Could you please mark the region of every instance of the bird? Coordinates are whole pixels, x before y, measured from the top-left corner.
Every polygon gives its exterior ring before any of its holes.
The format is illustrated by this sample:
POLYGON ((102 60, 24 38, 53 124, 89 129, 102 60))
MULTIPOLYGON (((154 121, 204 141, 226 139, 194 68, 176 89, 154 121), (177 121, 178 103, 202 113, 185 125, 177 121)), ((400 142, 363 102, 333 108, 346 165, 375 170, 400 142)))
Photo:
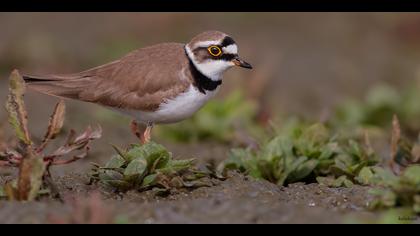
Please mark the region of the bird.
POLYGON ((203 32, 195 36, 187 43, 161 43, 137 49, 114 61, 78 73, 68 74, 60 74, 38 75, 23 74, 23 78, 28 88, 45 94, 61 98, 77 100, 97 104, 128 116, 132 117, 131 130, 143 145, 151 140, 151 132, 154 124, 166 124, 179 122, 192 116, 216 94, 221 86, 224 72, 235 66, 244 68, 252 69, 251 64, 241 59, 238 54, 238 46, 231 36, 220 31, 212 30, 203 32))

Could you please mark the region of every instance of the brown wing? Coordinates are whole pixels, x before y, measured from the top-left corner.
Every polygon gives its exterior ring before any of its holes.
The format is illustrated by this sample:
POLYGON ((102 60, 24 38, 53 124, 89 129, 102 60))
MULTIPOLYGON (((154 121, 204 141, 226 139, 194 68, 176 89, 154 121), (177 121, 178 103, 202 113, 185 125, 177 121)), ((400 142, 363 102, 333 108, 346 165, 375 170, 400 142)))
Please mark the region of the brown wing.
POLYGON ((29 87, 44 93, 56 96, 70 98, 99 104, 112 107, 150 111, 157 109, 165 98, 172 98, 187 89, 190 83, 188 73, 184 73, 187 79, 182 79, 182 68, 188 68, 188 60, 184 52, 183 44, 168 43, 140 49, 131 53, 119 60, 77 74, 67 75, 57 75, 40 77, 34 76, 23 76, 27 82, 29 87))

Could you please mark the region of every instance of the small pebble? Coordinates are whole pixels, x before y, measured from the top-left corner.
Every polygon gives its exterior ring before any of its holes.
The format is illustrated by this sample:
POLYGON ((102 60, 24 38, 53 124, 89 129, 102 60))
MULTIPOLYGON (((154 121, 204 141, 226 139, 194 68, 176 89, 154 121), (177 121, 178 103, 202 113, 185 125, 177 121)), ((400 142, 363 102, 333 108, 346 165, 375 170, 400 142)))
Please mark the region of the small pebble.
POLYGON ((252 192, 248 195, 253 198, 254 198, 258 196, 258 192, 252 192))

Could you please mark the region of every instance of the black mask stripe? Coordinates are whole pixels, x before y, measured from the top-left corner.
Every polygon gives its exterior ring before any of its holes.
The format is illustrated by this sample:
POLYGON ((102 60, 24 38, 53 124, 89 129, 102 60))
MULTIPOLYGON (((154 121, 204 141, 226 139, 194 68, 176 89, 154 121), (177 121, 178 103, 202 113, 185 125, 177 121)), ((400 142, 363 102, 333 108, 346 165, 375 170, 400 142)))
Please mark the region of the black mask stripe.
POLYGON ((238 56, 235 54, 221 54, 223 55, 219 56, 219 58, 226 61, 230 61, 234 59, 234 58, 238 56))
MULTIPOLYGON (((214 59, 216 60, 221 59, 226 61, 230 61, 237 57, 237 54, 223 53, 219 56, 213 56, 209 54, 204 58, 207 59, 214 59)), ((194 48, 194 52, 196 52, 200 50, 205 50, 207 54, 207 48, 205 47, 200 47, 195 49, 194 48)))

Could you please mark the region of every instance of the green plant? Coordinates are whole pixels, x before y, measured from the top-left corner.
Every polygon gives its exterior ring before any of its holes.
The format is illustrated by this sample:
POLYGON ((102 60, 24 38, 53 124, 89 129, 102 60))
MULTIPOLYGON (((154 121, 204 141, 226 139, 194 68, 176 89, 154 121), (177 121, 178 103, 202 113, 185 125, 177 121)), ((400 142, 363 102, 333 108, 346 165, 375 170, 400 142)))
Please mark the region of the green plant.
MULTIPOLYGON (((373 201, 369 203, 369 209, 381 209, 400 208, 405 213, 401 220, 396 219, 395 214, 389 213, 390 215, 395 217, 394 221, 404 221, 404 219, 410 219, 410 215, 416 214, 420 214, 420 171, 419 160, 419 152, 420 146, 419 142, 410 142, 409 139, 402 137, 400 125, 398 118, 394 115, 392 125, 391 148, 391 155, 389 169, 377 166, 367 166, 362 168, 355 180, 360 184, 376 187, 369 192, 375 197, 373 201)), ((385 217, 385 219, 390 219, 390 217, 385 217)))
POLYGON ((389 85, 383 84, 372 88, 366 95, 365 99, 361 100, 355 99, 350 99, 338 105, 335 110, 330 122, 333 126, 342 128, 347 127, 353 128, 362 126, 367 127, 371 126, 383 128, 390 128, 389 119, 390 121, 395 113, 401 120, 402 128, 407 131, 416 133, 420 130, 420 126, 418 121, 420 118, 420 106, 418 106, 418 102, 420 99, 419 87, 418 83, 402 89, 398 89, 389 85))
POLYGON ((398 117, 394 114, 392 125, 391 148, 391 158, 389 163, 390 167, 394 172, 394 173, 398 174, 405 168, 410 165, 415 164, 420 164, 420 135, 416 142, 412 142, 407 137, 403 137, 398 117))
POLYGON ((412 165, 405 169, 401 176, 391 178, 384 182, 385 188, 379 188, 370 190, 371 194, 375 196, 375 199, 368 205, 372 209, 386 209, 396 207, 409 208, 413 213, 420 214, 420 165, 412 165))
POLYGON ((223 100, 215 100, 211 101, 207 104, 191 118, 180 123, 166 126, 158 127, 157 132, 158 136, 180 142, 202 141, 209 140, 223 142, 230 142, 243 133, 253 135, 257 135, 261 132, 260 128, 256 123, 255 119, 257 108, 256 104, 250 101, 247 101, 239 91, 233 91, 228 97, 223 100))
POLYGON ((0 192, 0 196, 6 196, 10 199, 17 200, 34 200, 37 196, 45 191, 41 191, 41 187, 49 186, 53 192, 54 190, 49 169, 52 165, 58 165, 70 163, 80 159, 86 157, 89 149, 89 144, 92 140, 100 138, 101 134, 101 129, 93 130, 89 128, 78 137, 72 129, 65 144, 60 147, 50 154, 45 154, 44 151, 48 144, 59 134, 64 123, 65 106, 62 100, 56 106, 50 119, 47 131, 41 143, 37 146, 32 139, 28 127, 27 113, 24 102, 25 84, 19 73, 15 69, 10 76, 10 85, 9 94, 6 105, 6 109, 9 115, 9 122, 14 130, 19 143, 16 150, 10 147, 6 147, 4 151, 0 153, 0 166, 19 168, 18 179, 6 183, 0 192), (72 153, 79 151, 79 154, 75 155, 68 159, 61 159, 72 153))
POLYGON ((91 175, 93 181, 98 181, 106 186, 110 187, 119 191, 124 191, 134 189, 141 191, 153 189, 158 193, 169 193, 172 188, 190 188, 211 185, 211 182, 205 182, 203 178, 212 175, 210 171, 201 171, 194 167, 193 163, 195 159, 177 160, 172 159, 172 154, 166 150, 164 146, 153 142, 150 142, 143 145, 132 145, 128 150, 124 151, 118 148, 115 148, 118 154, 113 156, 110 160, 104 167, 94 164, 93 172, 91 175))
POLYGON ((293 121, 290 125, 285 125, 282 131, 270 141, 256 151, 249 149, 233 149, 230 154, 229 158, 219 166, 219 171, 234 169, 245 172, 258 179, 265 179, 280 185, 301 181, 311 182, 317 180, 325 184, 339 186, 348 186, 357 176, 362 168, 366 166, 371 166, 377 163, 377 159, 375 154, 368 141, 362 144, 353 140, 345 141, 338 140, 338 136, 333 136, 328 128, 319 123, 313 125, 309 125, 293 121))

